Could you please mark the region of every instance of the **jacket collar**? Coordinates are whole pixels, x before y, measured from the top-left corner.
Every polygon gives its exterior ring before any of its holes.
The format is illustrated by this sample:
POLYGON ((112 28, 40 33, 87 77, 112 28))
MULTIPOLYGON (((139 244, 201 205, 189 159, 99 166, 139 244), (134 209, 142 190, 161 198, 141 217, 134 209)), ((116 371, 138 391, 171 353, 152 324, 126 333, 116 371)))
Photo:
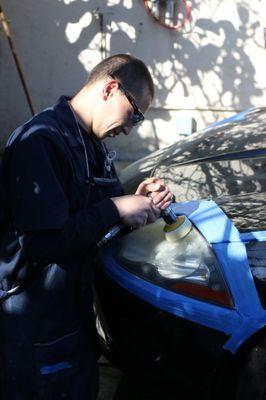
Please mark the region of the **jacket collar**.
POLYGON ((73 147, 82 145, 82 141, 80 137, 78 125, 73 112, 70 106, 69 102, 71 99, 71 97, 61 96, 57 102, 53 107, 55 112, 57 121, 60 126, 62 134, 69 145, 73 147))

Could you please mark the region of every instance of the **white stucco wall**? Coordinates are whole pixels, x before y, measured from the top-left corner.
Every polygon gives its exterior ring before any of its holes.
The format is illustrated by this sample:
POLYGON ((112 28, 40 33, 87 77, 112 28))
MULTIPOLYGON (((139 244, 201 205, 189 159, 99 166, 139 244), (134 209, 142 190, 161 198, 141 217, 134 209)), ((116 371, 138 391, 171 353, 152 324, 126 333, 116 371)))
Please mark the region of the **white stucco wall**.
MULTIPOLYGON (((156 95, 146 120, 133 134, 126 138, 116 138, 110 146, 118 148, 119 157, 133 159, 178 139, 176 128, 178 115, 194 116, 200 129, 212 122, 249 107, 265 105, 266 93, 266 75, 265 70, 266 60, 264 34, 266 26, 265 0, 191 0, 192 19, 182 32, 170 31, 158 25, 145 11, 142 0, 109 0, 105 1, 87 0, 2 0, 2 6, 8 18, 14 42, 30 92, 36 112, 55 102, 61 94, 73 94, 81 87, 92 67, 104 57, 117 53, 128 52, 142 59, 148 66, 153 75, 156 87, 156 95), (103 30, 101 33, 99 13, 103 16, 103 30)), ((17 125, 23 123, 30 114, 4 34, 0 30, 0 137, 2 142, 17 125)))

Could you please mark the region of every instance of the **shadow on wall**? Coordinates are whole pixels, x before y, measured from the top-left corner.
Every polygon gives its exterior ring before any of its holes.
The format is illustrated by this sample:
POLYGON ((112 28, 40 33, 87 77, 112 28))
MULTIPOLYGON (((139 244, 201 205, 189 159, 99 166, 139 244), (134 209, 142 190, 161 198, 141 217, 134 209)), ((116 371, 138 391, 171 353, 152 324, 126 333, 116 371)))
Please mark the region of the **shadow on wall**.
MULTIPOLYGON (((219 20, 215 22, 210 18, 200 18, 201 0, 191 0, 192 16, 192 24, 187 31, 180 33, 169 31, 158 26, 147 14, 141 1, 119 0, 104 2, 89 0, 48 0, 41 2, 30 0, 19 2, 15 0, 5 0, 3 5, 12 22, 17 47, 21 50, 22 63, 36 109, 41 110, 62 94, 70 94, 76 92, 82 85, 93 66, 107 56, 118 53, 127 52, 143 59, 153 73, 156 86, 156 97, 152 116, 158 107, 179 108, 200 108, 199 104, 205 109, 225 109, 237 110, 251 106, 251 96, 261 96, 263 91, 256 87, 254 66, 245 52, 245 44, 253 35, 259 23, 250 23, 256 11, 252 10, 248 1, 243 1, 236 7, 239 23, 238 27, 228 20, 219 20)), ((134 142, 141 141, 141 148, 158 148, 158 134, 156 124, 150 123, 147 134, 140 136, 138 130, 134 135, 134 142)), ((160 113, 160 118, 166 122, 171 120, 170 112, 166 110, 160 113)), ((211 7, 210 16, 214 14, 222 2, 215 1, 211 7)))

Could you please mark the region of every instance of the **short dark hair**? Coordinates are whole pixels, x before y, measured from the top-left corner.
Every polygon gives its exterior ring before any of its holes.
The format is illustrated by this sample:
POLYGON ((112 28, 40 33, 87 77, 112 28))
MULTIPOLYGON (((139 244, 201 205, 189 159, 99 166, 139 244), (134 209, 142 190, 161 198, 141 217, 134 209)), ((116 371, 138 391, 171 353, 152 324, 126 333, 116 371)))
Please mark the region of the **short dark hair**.
POLYGON ((87 84, 91 84, 101 79, 111 76, 115 78, 124 85, 127 90, 134 95, 139 90, 139 86, 143 87, 147 87, 152 98, 154 97, 154 87, 152 78, 150 73, 147 67, 144 62, 137 58, 131 55, 125 54, 118 54, 107 58, 102 61, 93 68, 88 79, 87 84))

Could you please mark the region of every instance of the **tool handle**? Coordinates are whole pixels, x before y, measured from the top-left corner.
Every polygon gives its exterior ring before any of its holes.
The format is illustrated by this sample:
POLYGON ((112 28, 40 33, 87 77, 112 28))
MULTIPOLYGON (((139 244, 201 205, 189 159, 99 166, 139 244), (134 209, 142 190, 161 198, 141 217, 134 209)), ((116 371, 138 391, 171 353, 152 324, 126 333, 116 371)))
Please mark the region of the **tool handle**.
POLYGON ((175 222, 177 218, 175 213, 172 209, 170 204, 166 209, 161 211, 161 216, 164 220, 166 224, 170 225, 175 222))
MULTIPOLYGON (((101 240, 97 242, 97 246, 100 247, 105 244, 111 239, 118 234, 123 227, 123 225, 116 225, 110 229, 102 238, 101 240)), ((175 222, 177 218, 176 215, 172 209, 170 205, 164 210, 162 210, 160 215, 164 220, 166 224, 170 225, 175 222)), ((147 197, 151 197, 151 193, 148 193, 147 197)))
POLYGON ((123 226, 121 225, 115 225, 103 236, 101 240, 97 242, 97 246, 100 247, 106 243, 111 239, 118 233, 119 233, 123 226))

